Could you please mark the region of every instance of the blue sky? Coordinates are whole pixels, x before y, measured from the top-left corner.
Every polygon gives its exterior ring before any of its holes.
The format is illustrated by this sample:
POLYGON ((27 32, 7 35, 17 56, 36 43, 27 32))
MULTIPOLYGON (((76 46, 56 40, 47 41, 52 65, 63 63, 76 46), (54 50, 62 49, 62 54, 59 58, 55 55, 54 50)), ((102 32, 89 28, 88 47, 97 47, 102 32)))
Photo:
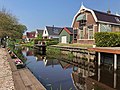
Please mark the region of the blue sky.
POLYGON ((24 24, 28 27, 28 31, 32 31, 38 29, 45 29, 43 28, 47 25, 53 25, 63 27, 67 26, 71 26, 72 21, 74 16, 79 9, 81 5, 82 1, 84 4, 84 6, 89 8, 101 11, 107 11, 108 7, 109 6, 112 12, 112 13, 116 13, 116 12, 120 14, 120 0, 110 0, 110 6, 108 3, 109 0, 0 0, 0 8, 4 7, 14 15, 16 15, 16 16, 22 24, 24 24))

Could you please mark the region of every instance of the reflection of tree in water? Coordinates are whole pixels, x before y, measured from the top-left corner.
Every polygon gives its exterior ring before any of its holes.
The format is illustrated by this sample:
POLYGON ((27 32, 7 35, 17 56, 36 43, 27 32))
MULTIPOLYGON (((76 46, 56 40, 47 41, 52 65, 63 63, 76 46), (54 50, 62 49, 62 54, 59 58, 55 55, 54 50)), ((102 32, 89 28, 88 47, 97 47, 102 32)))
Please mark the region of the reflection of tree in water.
POLYGON ((38 49, 33 49, 34 55, 46 55, 46 51, 42 51, 38 49))
POLYGON ((12 49, 14 53, 18 56, 18 58, 22 60, 22 62, 26 63, 24 62, 26 62, 26 58, 24 56, 22 52, 22 48, 20 47, 13 47, 12 49))
POLYGON ((26 52, 26 56, 35 56, 37 61, 41 61, 42 60, 46 57, 45 52, 44 54, 39 51, 39 50, 31 48, 25 47, 23 47, 22 52, 26 52))

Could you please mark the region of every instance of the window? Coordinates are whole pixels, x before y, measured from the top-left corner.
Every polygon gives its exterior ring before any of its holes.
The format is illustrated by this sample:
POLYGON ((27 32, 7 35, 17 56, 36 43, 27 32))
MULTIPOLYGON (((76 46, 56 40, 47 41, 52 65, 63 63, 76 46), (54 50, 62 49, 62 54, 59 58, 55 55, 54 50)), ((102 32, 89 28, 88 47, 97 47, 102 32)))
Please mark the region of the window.
POLYGON ((89 25, 91 26, 88 26, 88 39, 93 39, 94 35, 93 29, 93 25, 89 25))
POLYGON ((84 35, 83 31, 83 27, 81 27, 79 28, 80 34, 80 39, 82 39, 84 38, 83 35, 84 37, 83 33, 84 35))
POLYGON ((111 32, 111 25, 107 24, 109 25, 105 24, 100 24, 100 32, 111 32))
POLYGON ((83 30, 81 30, 80 33, 80 39, 83 39, 83 30))
POLYGON ((79 27, 87 25, 86 24, 86 20, 83 20, 79 21, 79 27))
POLYGON ((73 30, 74 32, 74 39, 77 39, 77 29, 73 30))
POLYGON ((120 23, 120 19, 117 17, 115 17, 116 21, 119 23, 120 23))

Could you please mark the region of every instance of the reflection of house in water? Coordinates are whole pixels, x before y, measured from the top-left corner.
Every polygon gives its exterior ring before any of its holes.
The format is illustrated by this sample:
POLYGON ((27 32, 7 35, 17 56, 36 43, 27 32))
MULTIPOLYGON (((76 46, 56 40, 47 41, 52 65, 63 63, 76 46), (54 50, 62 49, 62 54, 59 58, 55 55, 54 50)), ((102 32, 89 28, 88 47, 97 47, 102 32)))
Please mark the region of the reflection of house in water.
POLYGON ((63 69, 66 69, 74 67, 70 64, 63 61, 59 61, 59 62, 63 69))
POLYGON ((36 59, 37 61, 41 61, 46 60, 46 56, 42 55, 36 55, 36 59))
POLYGON ((58 65, 59 63, 57 59, 52 59, 46 60, 48 59, 43 59, 45 66, 50 66, 54 67, 54 65, 58 65))
POLYGON ((92 89, 96 90, 100 89, 98 90, 113 90, 118 89, 116 90, 120 89, 120 85, 119 87, 120 81, 120 74, 119 74, 116 72, 110 70, 104 67, 98 68, 96 66, 96 69, 94 69, 94 73, 91 67, 88 67, 88 69, 85 69, 77 67, 73 67, 73 73, 71 75, 74 85, 75 86, 77 90, 92 90, 92 89))
MULTIPOLYGON (((114 61, 114 55, 109 53, 101 53, 101 64, 108 65, 110 66, 111 64, 113 67, 114 61)), ((120 55, 117 55, 117 64, 119 70, 120 64, 120 55)))
POLYGON ((27 52, 27 47, 22 47, 22 52, 27 52))
POLYGON ((94 76, 90 77, 91 79, 95 81, 95 83, 98 83, 96 84, 101 83, 99 84, 101 88, 103 85, 104 87, 103 86, 104 90, 117 90, 115 89, 119 90, 120 88, 120 75, 119 71, 115 72, 111 70, 107 67, 103 66, 100 67, 102 68, 97 68, 96 73, 94 76))
MULTIPOLYGON (((91 71, 90 70, 89 66, 87 70, 77 67, 73 67, 73 73, 71 74, 74 86, 75 86, 77 90, 88 90, 87 84, 86 81, 88 76, 93 76, 95 73, 91 71)), ((92 89, 91 90, 93 89, 91 87, 93 86, 89 87, 91 86, 88 87, 92 89)), ((90 81, 90 83, 91 83, 91 82, 90 81)))

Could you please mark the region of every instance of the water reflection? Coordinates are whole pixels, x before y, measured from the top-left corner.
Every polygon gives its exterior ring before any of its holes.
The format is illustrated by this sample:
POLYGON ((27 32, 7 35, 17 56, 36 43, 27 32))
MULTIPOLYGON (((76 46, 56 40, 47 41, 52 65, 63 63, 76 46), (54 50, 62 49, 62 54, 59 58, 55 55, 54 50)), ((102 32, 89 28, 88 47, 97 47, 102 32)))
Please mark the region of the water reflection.
MULTIPOLYGON (((34 50, 24 50, 23 53, 26 58, 27 58, 27 63, 26 61, 27 66, 31 71, 37 78, 46 88, 48 90, 68 90, 104 90, 120 89, 119 82, 120 84, 120 77, 119 70, 116 72, 115 72, 108 68, 110 67, 104 66, 98 67, 95 63, 91 62, 87 62, 86 60, 78 59, 74 58, 74 59, 70 61, 66 60, 52 59, 47 58, 45 55, 40 55, 35 53, 37 52, 34 50), (28 51, 30 53, 32 53, 32 55, 27 55, 28 51)), ((105 61, 107 62, 107 58, 105 61)))
MULTIPOLYGON (((89 87, 90 88, 90 84, 88 87, 87 84, 88 83, 87 79, 89 76, 93 76, 95 73, 91 71, 89 70, 91 69, 86 70, 78 67, 73 67, 73 71, 71 75, 73 80, 74 86, 75 84, 76 89, 81 90, 89 90, 87 88, 89 87)), ((92 88, 90 89, 91 90, 92 90, 92 88)))

